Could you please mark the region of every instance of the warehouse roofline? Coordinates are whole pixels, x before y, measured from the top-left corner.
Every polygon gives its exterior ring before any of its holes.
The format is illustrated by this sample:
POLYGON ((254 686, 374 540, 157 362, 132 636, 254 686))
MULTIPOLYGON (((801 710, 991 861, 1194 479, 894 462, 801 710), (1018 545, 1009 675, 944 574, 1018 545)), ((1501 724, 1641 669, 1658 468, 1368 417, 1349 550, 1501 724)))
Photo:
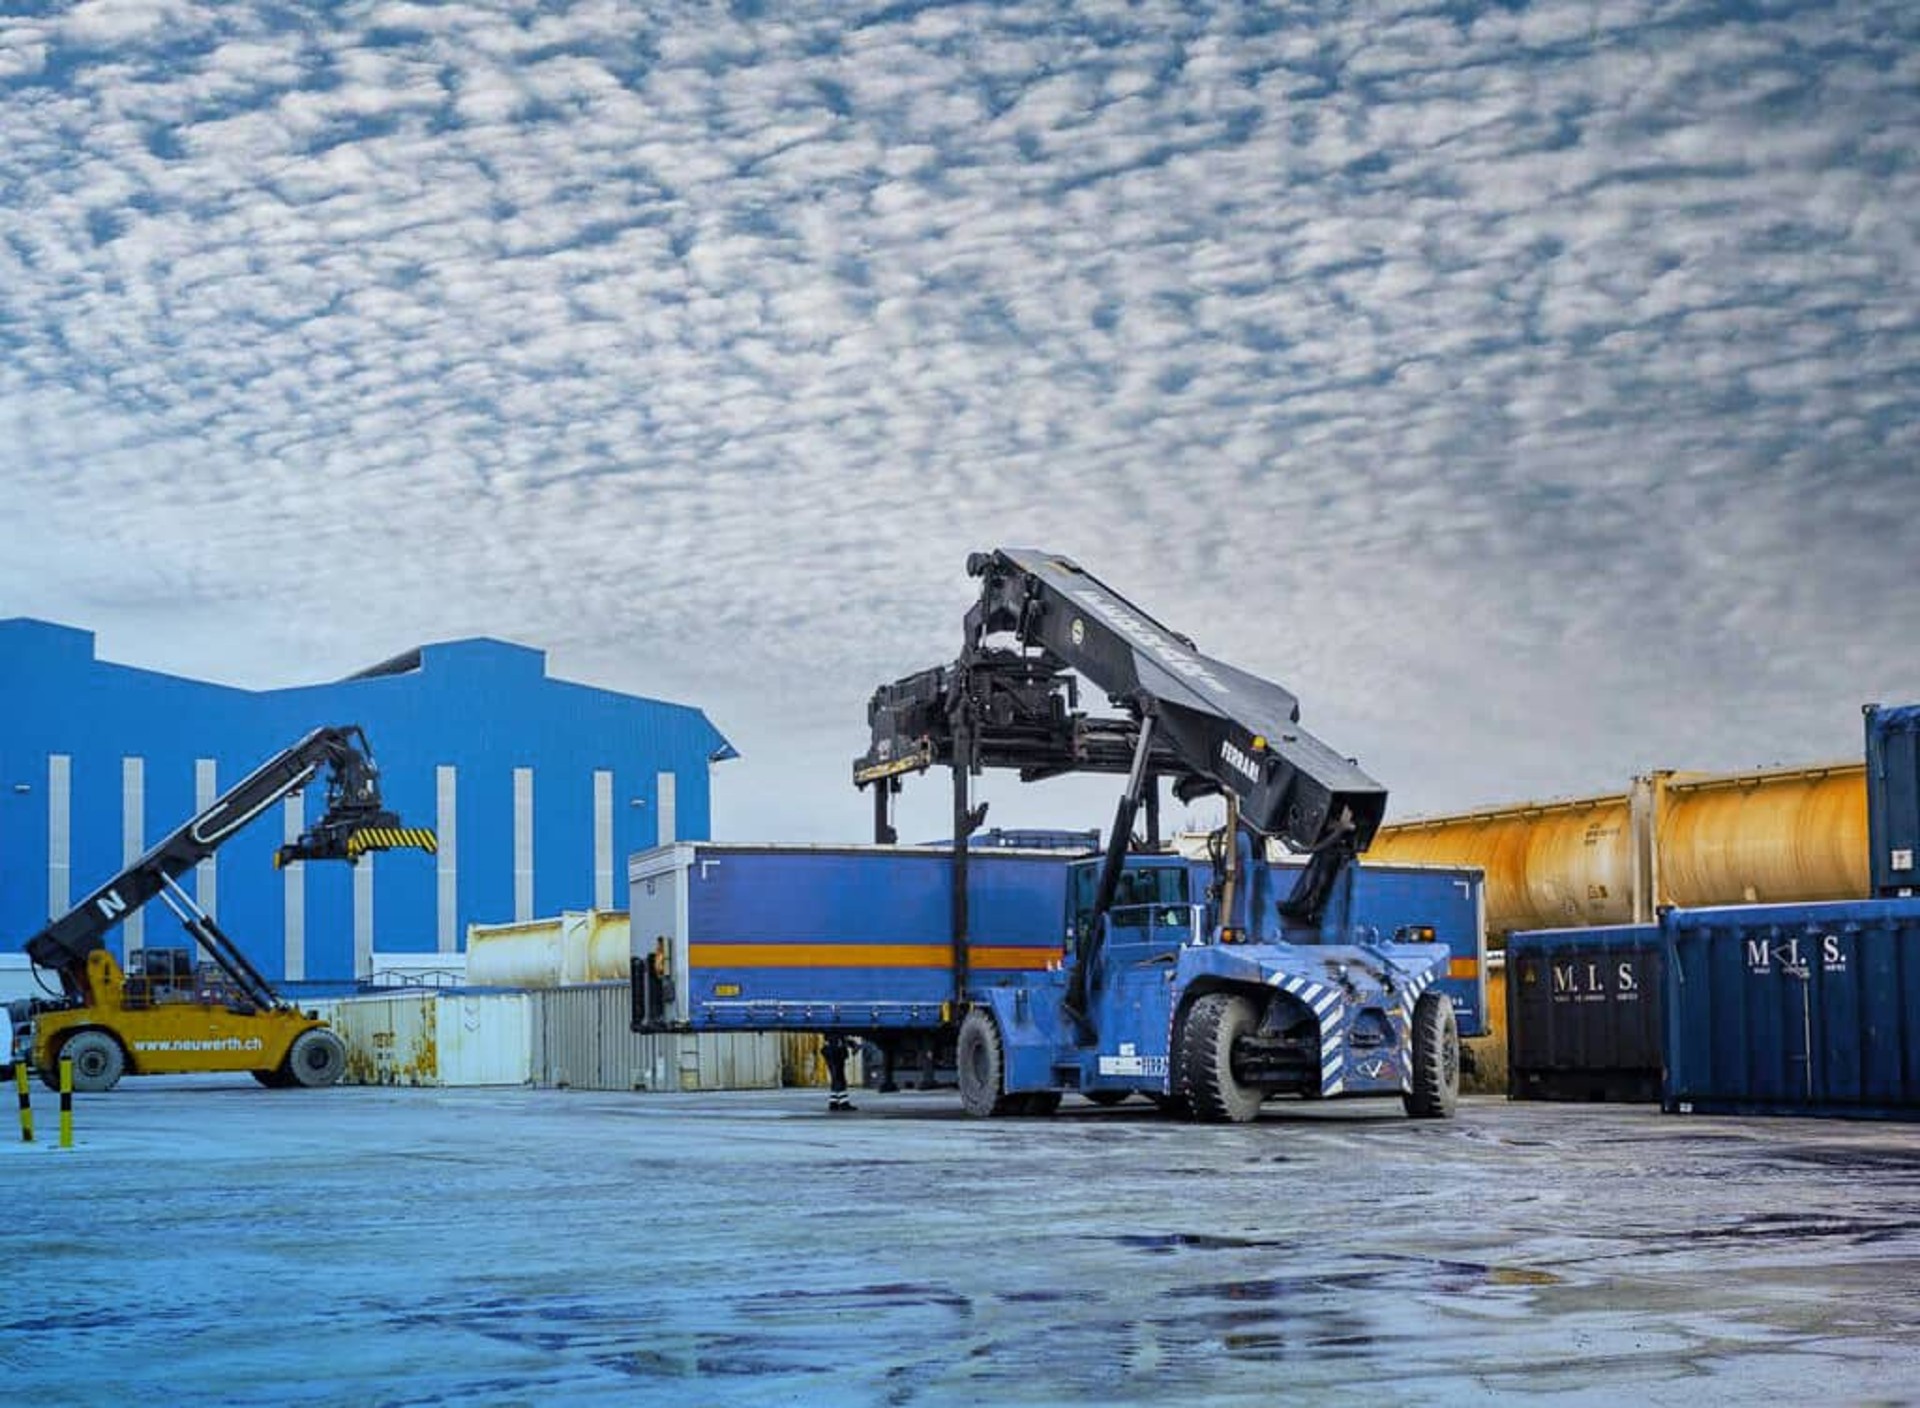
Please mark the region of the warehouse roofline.
POLYGON ((741 756, 699 707, 550 676, 545 650, 491 637, 477 636, 421 644, 337 680, 318 684, 281 686, 259 690, 100 659, 93 631, 39 618, 20 616, 0 619, 0 666, 13 651, 29 652, 40 661, 73 668, 95 666, 219 689, 237 690, 250 695, 289 695, 339 684, 423 674, 444 669, 456 674, 476 671, 494 680, 507 677, 590 691, 656 707, 695 713, 713 733, 716 745, 707 751, 710 762, 721 762, 741 756))

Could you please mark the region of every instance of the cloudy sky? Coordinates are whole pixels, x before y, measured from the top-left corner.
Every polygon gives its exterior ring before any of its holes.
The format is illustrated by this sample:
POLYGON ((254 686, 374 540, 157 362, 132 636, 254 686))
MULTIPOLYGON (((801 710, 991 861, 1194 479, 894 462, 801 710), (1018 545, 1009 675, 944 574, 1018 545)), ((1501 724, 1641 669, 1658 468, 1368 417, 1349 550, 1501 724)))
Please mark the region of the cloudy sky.
MULTIPOLYGON (((0 610, 94 628, 104 657, 261 688, 333 678, 422 641, 485 633, 548 648, 554 674, 701 705, 745 755, 718 771, 719 833, 733 837, 858 838, 868 810, 846 781, 872 686, 955 653, 970 549, 1019 544, 1066 552, 1221 657, 1294 689, 1308 725, 1390 786, 1395 814, 1613 787, 1646 766, 1723 767, 1857 755, 1861 701, 1919 699, 1920 9, 1910 2, 1201 4, 312 4, 94 0, 0 17, 0 610)), ((1026 788, 990 786, 996 823, 1099 825, 1113 787, 1026 788)), ((908 789, 907 831, 944 831, 944 784, 908 789)))

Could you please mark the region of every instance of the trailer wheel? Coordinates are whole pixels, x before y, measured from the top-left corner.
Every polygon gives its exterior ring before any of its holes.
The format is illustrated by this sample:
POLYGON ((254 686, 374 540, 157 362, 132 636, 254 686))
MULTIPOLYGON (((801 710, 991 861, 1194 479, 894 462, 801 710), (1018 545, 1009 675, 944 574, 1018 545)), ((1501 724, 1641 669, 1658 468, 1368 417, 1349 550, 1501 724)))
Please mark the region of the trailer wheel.
POLYGON ((1098 1106, 1111 1108, 1126 1101, 1132 1092, 1127 1090, 1104 1089, 1081 1091, 1088 1100, 1098 1106))
POLYGON ((71 1060, 73 1069, 72 1087, 75 1092, 98 1093, 112 1089, 124 1074, 126 1063, 125 1052, 113 1037, 104 1032, 91 1030, 76 1033, 62 1045, 55 1061, 55 1081, 57 1086, 58 1060, 71 1060))
POLYGON ((1451 1118, 1455 1113, 1459 1091, 1461 1055, 1456 1016, 1449 996, 1431 991, 1419 998, 1412 1021, 1412 1089, 1402 1096, 1406 1113, 1413 1118, 1451 1118))
POLYGON ((973 1008, 963 1020, 956 1045, 958 1080, 962 1104, 968 1114, 978 1118, 1012 1113, 1013 1104, 1004 1092, 1005 1061, 1003 1044, 995 1021, 985 1009, 973 1008))
POLYGON ((1180 1083, 1188 1098, 1195 1119, 1212 1123, 1253 1121, 1266 1095, 1262 1088, 1241 1083, 1232 1071, 1232 1050, 1235 1039, 1257 1030, 1259 1017, 1251 1000, 1236 993, 1209 993, 1195 1000, 1181 1026, 1178 1054, 1181 1074, 1180 1083))
POLYGON ((331 1086, 341 1078, 346 1064, 346 1052, 344 1044, 336 1034, 324 1028, 312 1028, 297 1037, 289 1050, 285 1068, 293 1084, 311 1088, 331 1086))

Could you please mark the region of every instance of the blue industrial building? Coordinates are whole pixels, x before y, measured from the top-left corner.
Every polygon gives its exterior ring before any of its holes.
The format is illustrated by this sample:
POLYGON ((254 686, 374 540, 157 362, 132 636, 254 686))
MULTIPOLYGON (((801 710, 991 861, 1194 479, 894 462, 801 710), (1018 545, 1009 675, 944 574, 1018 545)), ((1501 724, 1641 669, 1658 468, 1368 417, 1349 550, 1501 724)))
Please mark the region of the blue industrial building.
MULTIPOLYGON (((325 800, 316 786, 240 832, 193 876, 197 899, 274 980, 336 982, 369 976, 375 953, 458 953, 468 924, 505 922, 572 909, 626 907, 626 855, 668 840, 710 836, 709 766, 736 753, 700 710, 548 678, 544 652, 485 638, 428 645, 336 683, 256 692, 99 661, 91 632, 18 617, 0 623, 0 948, 13 948, 273 755, 318 725, 361 724, 375 753, 387 802, 408 823, 438 830, 439 852, 390 851, 352 865, 315 863, 274 870, 273 850, 319 816, 325 800)), ((115 932, 115 951, 186 942, 173 918, 157 905, 132 916, 115 932)))

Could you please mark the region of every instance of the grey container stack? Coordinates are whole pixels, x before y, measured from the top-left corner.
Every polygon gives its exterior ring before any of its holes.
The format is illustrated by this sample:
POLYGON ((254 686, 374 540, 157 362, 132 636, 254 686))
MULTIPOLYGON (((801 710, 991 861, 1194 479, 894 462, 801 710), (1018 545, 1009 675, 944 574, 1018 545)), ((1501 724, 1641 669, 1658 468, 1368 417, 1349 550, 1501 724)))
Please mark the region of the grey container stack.
POLYGON ((635 1034, 631 1029, 631 985, 623 981, 557 987, 528 993, 534 1007, 534 1066, 536 1082, 542 1086, 600 1090, 700 1091, 778 1088, 781 1084, 781 1043, 777 1033, 681 1033, 635 1034))

